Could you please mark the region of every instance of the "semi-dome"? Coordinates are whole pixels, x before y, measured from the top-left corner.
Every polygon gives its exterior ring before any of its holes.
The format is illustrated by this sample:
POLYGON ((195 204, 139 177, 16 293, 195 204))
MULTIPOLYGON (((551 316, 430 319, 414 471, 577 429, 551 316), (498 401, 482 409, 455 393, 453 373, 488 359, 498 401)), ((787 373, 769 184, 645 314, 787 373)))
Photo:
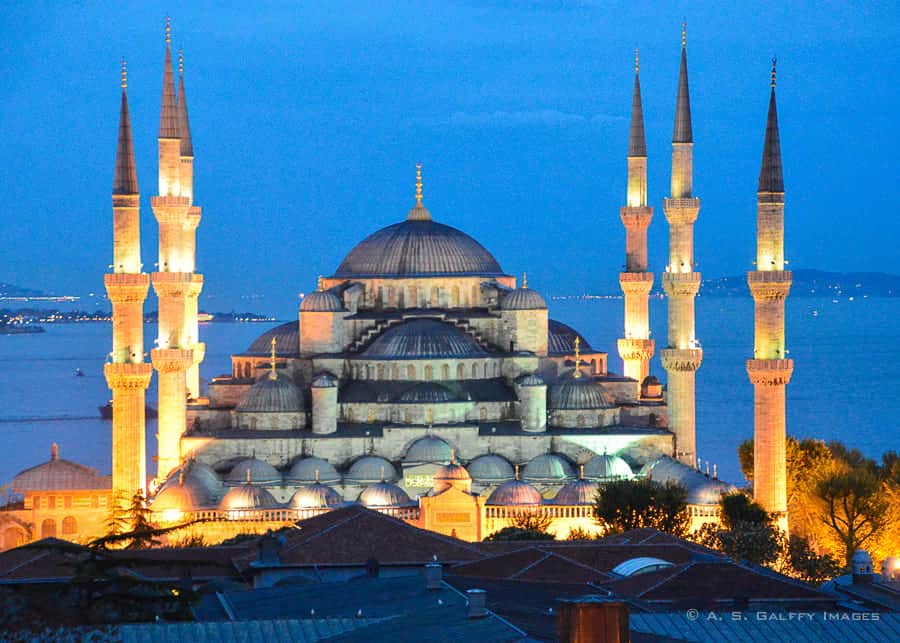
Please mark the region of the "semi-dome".
POLYGON ((322 458, 310 456, 295 461, 285 475, 285 481, 293 483, 312 483, 318 481, 326 483, 336 482, 340 481, 340 476, 334 466, 322 458))
POLYGON ((407 450, 404 460, 408 462, 429 462, 433 463, 442 462, 449 462, 452 458, 452 448, 442 439, 432 435, 426 435, 416 440, 407 450))
POLYGON ((381 481, 394 481, 398 479, 397 471, 392 464, 387 460, 378 456, 369 455, 357 459, 351 466, 346 475, 347 480, 356 483, 373 483, 381 481))
POLYGON ((366 238, 354 247, 339 266, 334 276, 338 278, 404 277, 419 276, 472 275, 496 277, 504 275, 496 259, 479 243, 471 237, 457 229, 429 220, 407 220, 381 229, 366 238))
POLYGON ((654 481, 664 483, 671 481, 677 482, 687 489, 687 503, 699 505, 718 505, 723 494, 736 493, 737 489, 732 485, 720 480, 706 476, 698 470, 683 464, 667 456, 663 456, 652 463, 648 472, 649 478, 654 481))
POLYGON ((227 511, 238 510, 244 510, 265 509, 277 507, 278 504, 274 497, 268 490, 250 483, 246 483, 238 487, 232 488, 224 497, 219 505, 219 509, 227 511))
POLYGON ((518 377, 515 381, 518 386, 525 387, 530 387, 545 386, 546 384, 544 379, 538 373, 530 373, 518 377))
POLYGON ((571 479, 574 475, 571 464, 563 457, 556 454, 543 454, 536 457, 527 463, 524 468, 522 478, 528 481, 539 482, 559 482, 571 479))
POLYGON ((599 487, 598 483, 584 479, 580 479, 568 483, 561 488, 554 499, 554 504, 565 505, 591 505, 594 503, 599 487))
POLYGON ((452 325, 431 319, 416 319, 390 328, 374 340, 363 353, 364 357, 372 359, 390 359, 466 357, 481 357, 487 354, 483 347, 471 336, 452 325))
POLYGON ((411 504, 411 500, 404 490, 393 484, 386 482, 380 482, 370 486, 363 490, 358 499, 361 504, 370 508, 387 508, 402 507, 411 504))
POLYGON ((604 453, 604 454, 593 456, 584 466, 584 477, 593 480, 626 479, 630 479, 633 475, 632 469, 621 457, 604 453))
POLYGON ((471 461, 467 468, 470 475, 475 481, 487 483, 493 483, 501 481, 511 480, 514 476, 514 471, 512 465, 505 459, 501 456, 494 454, 487 454, 478 457, 471 461))
POLYGON ((602 390, 601 386, 588 377, 584 376, 574 377, 574 371, 565 375, 556 383, 549 388, 549 400, 548 407, 557 410, 586 410, 615 408, 615 404, 607 393, 602 390))
POLYGON ((340 299, 333 293, 327 290, 319 290, 306 295, 302 300, 299 307, 301 312, 335 312, 343 310, 343 305, 340 299))
POLYGON ((174 470, 160 488, 160 492, 168 486, 177 484, 182 477, 186 480, 190 479, 196 481, 204 491, 205 494, 211 498, 219 497, 223 491, 224 485, 221 478, 212 467, 191 458, 180 467, 174 470))
POLYGON ((183 476, 179 474, 175 479, 171 479, 156 495, 151 504, 151 508, 156 512, 169 511, 190 511, 211 505, 212 497, 205 485, 196 477, 183 476))
POLYGON ((563 323, 556 320, 550 319, 548 322, 548 355, 572 355, 575 351, 575 339, 580 337, 580 351, 584 353, 592 353, 594 350, 584 337, 573 328, 563 323))
POLYGON ((543 498, 538 490, 533 486, 525 482, 518 480, 513 480, 502 484, 493 491, 486 501, 486 505, 499 506, 535 506, 543 504, 543 498))
POLYGON ((501 310, 544 310, 548 308, 545 299, 536 291, 527 287, 523 287, 511 291, 503 297, 499 306, 501 310))
POLYGON ((294 493, 289 502, 289 508, 300 510, 309 509, 327 509, 343 503, 343 499, 339 493, 329 486, 317 482, 312 484, 302 486, 294 493))
POLYGON ((299 352, 299 326, 296 320, 278 325, 265 332, 252 342, 245 354, 267 356, 271 354, 271 339, 276 339, 276 355, 281 357, 296 356, 299 352))
POLYGON ((249 482, 258 485, 274 485, 282 483, 282 476, 271 464, 254 458, 245 458, 238 461, 227 474, 225 478, 226 484, 233 485, 239 485, 249 482))
POLYGON ((262 378, 252 385, 236 408, 237 413, 295 413, 302 412, 304 408, 304 402, 302 392, 287 376, 277 375, 274 379, 271 375, 262 378))
POLYGON ((406 403, 441 403, 457 401, 458 397, 455 393, 445 386, 432 382, 424 382, 415 385, 401 394, 398 399, 399 402, 406 403))
POLYGON ((337 387, 338 381, 337 377, 330 373, 324 372, 315 376, 311 384, 311 388, 330 388, 337 387))

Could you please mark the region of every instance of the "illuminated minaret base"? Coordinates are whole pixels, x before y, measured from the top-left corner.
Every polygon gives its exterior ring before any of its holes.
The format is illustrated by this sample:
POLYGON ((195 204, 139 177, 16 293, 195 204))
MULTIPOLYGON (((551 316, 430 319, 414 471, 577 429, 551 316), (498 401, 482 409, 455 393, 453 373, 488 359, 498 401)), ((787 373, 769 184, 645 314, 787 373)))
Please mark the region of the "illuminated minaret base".
POLYGON ((182 106, 177 105, 170 47, 170 27, 167 19, 166 30, 166 46, 159 136, 158 140, 159 154, 158 195, 150 200, 159 228, 159 250, 158 271, 152 274, 152 284, 159 301, 157 348, 150 352, 154 367, 159 372, 158 455, 157 478, 162 479, 180 463, 180 440, 186 429, 186 403, 189 396, 199 396, 199 381, 193 379, 194 369, 202 358, 202 345, 198 344, 197 329, 197 300, 203 285, 203 276, 194 273, 195 261, 195 231, 200 219, 199 208, 192 207, 192 170, 193 152, 190 148, 189 131, 186 127, 187 119, 186 99, 182 95, 182 106), (179 120, 188 140, 186 147, 179 130, 179 120))
POLYGON ((695 299, 701 283, 701 274, 694 271, 693 240, 693 226, 700 208, 700 200, 692 196, 692 133, 686 57, 686 34, 682 30, 682 47, 672 153, 671 197, 664 200, 664 212, 669 225, 669 263, 662 279, 663 288, 668 298, 668 347, 660 351, 661 362, 667 373, 668 426, 675 436, 675 457, 683 463, 692 466, 696 466, 696 444, 695 375, 702 362, 702 352, 695 338, 695 299))
POLYGON ((619 211, 626 230, 626 260, 625 271, 619 274, 620 283, 624 296, 624 325, 625 337, 618 340, 618 350, 623 362, 623 374, 641 383, 649 374, 649 364, 654 352, 654 343, 650 338, 648 297, 653 285, 654 278, 652 273, 648 272, 647 231, 653 216, 653 209, 647 206, 647 159, 642 110, 638 61, 636 55, 631 127, 629 139, 627 205, 619 211))
POLYGON ((114 246, 113 273, 105 275, 104 282, 112 308, 113 348, 110 362, 104 365, 104 374, 112 395, 112 489, 115 503, 127 504, 136 492, 146 493, 145 392, 150 382, 153 367, 144 361, 143 332, 143 303, 148 293, 149 277, 142 270, 140 249, 139 195, 126 90, 127 80, 123 61, 121 106, 117 153, 113 190, 113 240, 114 246))
POLYGON ((771 90, 763 155, 758 185, 756 270, 748 273, 748 283, 755 303, 754 358, 747 361, 747 371, 754 388, 754 499, 774 516, 779 527, 787 533, 785 385, 790 381, 794 361, 786 358, 785 341, 784 306, 792 281, 792 272, 784 270, 784 190, 775 93, 775 68, 773 60, 771 90))

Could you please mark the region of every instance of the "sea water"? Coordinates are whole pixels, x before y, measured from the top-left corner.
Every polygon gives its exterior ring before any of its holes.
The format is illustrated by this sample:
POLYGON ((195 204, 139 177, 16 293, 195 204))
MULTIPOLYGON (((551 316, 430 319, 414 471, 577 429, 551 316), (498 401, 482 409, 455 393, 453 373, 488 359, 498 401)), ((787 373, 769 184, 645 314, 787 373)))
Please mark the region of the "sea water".
MULTIPOLYGON (((794 298, 787 301, 787 348, 796 365, 787 393, 787 422, 790 435, 842 441, 877 459, 885 450, 900 450, 900 421, 896 410, 900 377, 900 299, 869 299, 843 300, 794 298)), ((111 328, 103 323, 74 324, 47 324, 43 334, 0 336, 0 500, 7 494, 2 488, 19 471, 48 460, 52 442, 59 443, 61 457, 110 472, 111 422, 100 420, 98 408, 111 397, 101 370, 111 345, 111 328)), ((720 477, 739 484, 744 482, 737 459, 737 444, 753 435, 753 391, 745 371, 745 360, 753 354, 753 302, 748 298, 700 297, 697 301, 697 336, 704 350, 703 363, 697 374, 697 454, 704 462, 717 463, 720 477)), ((622 324, 622 300, 582 299, 550 301, 552 317, 575 327, 596 350, 609 351, 609 370, 621 372, 621 362, 615 348, 622 324)), ((205 379, 231 371, 230 354, 245 351, 253 339, 275 324, 263 323, 213 323, 201 325, 201 338, 208 346, 200 375, 205 379)), ((665 342, 665 301, 651 300, 651 324, 658 351, 665 342)), ((156 420, 147 420, 148 459, 155 455, 156 420)), ((666 380, 657 355, 651 365, 651 372, 666 380)), ((146 400, 156 407, 155 376, 146 400)), ((149 350, 156 329, 149 326, 144 330, 149 350)), ((153 461, 148 462, 148 472, 155 472, 153 461)))

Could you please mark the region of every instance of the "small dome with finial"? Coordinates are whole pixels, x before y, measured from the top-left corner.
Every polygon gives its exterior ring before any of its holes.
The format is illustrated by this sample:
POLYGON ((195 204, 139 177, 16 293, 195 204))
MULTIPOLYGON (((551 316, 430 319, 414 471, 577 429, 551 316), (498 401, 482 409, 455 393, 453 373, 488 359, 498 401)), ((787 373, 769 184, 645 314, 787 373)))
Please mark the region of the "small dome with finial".
POLYGON ((522 287, 509 291, 500 302, 500 310, 546 310, 548 307, 543 297, 536 291, 528 287, 527 282, 527 274, 523 274, 522 287))
POLYGON ((315 483, 302 486, 294 493, 289 502, 289 508, 301 510, 307 509, 327 509, 343 503, 343 499, 339 493, 329 486, 316 481, 315 483))
POLYGON ((387 482, 382 481, 369 486, 360 494, 358 500, 361 504, 369 508, 377 509, 382 508, 393 508, 406 506, 411 504, 411 499, 404 490, 397 486, 387 482))
POLYGON ((318 287, 316 291, 305 296, 300 303, 300 312, 338 312, 344 310, 342 300, 330 290, 325 289, 324 280, 320 275, 318 282, 318 287))

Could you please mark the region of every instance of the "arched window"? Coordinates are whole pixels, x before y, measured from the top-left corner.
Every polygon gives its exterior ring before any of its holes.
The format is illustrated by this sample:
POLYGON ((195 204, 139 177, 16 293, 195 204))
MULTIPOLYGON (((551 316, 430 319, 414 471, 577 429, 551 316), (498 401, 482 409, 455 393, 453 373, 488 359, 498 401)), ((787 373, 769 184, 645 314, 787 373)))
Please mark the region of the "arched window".
POLYGON ((458 286, 453 286, 452 291, 452 298, 451 303, 452 307, 460 307, 460 290, 458 286))
POLYGON ((251 367, 249 362, 245 362, 244 367, 244 378, 247 379, 251 378, 251 367))
POLYGON ((598 414, 597 419, 597 426, 604 426, 604 420, 602 412, 601 414, 598 414))
POLYGON ((429 303, 430 307, 440 307, 440 290, 437 286, 433 286, 431 290, 431 299, 429 303))
POLYGON ((374 423, 376 419, 376 410, 375 406, 370 406, 368 410, 368 414, 367 419, 368 423, 374 423))
POLYGON ((433 409, 429 407, 426 410, 425 416, 425 420, 427 424, 432 424, 434 420, 434 413, 433 409))
POLYGON ((379 380, 384 380, 385 378, 385 367, 382 363, 377 366, 377 376, 379 380))
POLYGON ((498 377, 500 374, 500 366, 499 362, 495 362, 494 365, 494 377, 498 377))
POLYGON ((479 306, 480 302, 480 287, 476 284, 471 287, 471 306, 475 307, 479 306))
POLYGON ((465 375, 465 373, 464 364, 460 363, 457 365, 456 374, 456 378, 459 380, 464 379, 465 375))
POLYGON ((407 366, 407 379, 410 380, 414 380, 416 379, 416 375, 415 366, 411 364, 407 366))
POLYGON ((584 427, 585 423, 585 417, 582 415, 578 415, 577 418, 577 426, 580 427, 584 427))
POLYGON ((56 524, 55 520, 51 519, 46 519, 42 522, 41 529, 41 538, 51 538, 56 537, 56 524))
POLYGON ((479 409, 479 416, 481 421, 486 421, 487 417, 487 410, 484 406, 479 409))
POLYGON ((424 379, 429 381, 433 379, 433 367, 430 365, 426 365, 424 371, 424 379))
POLYGON ((473 363, 471 367, 471 375, 472 379, 477 379, 479 376, 478 364, 477 363, 473 363))
POLYGON ((400 378, 399 371, 399 367, 396 365, 392 365, 391 368, 391 374, 390 379, 394 380, 398 380, 400 378))
POLYGON ((410 302, 410 307, 414 308, 419 307, 418 294, 418 289, 415 285, 411 286, 409 291, 410 293, 409 298, 410 302))
POLYGON ((63 536, 64 535, 72 535, 77 533, 77 523, 75 517, 71 516, 66 516, 63 520, 61 526, 63 536))
POLYGON ((443 364, 441 368, 441 378, 444 380, 449 380, 450 378, 450 366, 447 364, 443 364))
POLYGON ((352 423, 354 419, 354 415, 352 407, 348 406, 345 412, 346 417, 347 421, 352 423))
POLYGON ((404 410, 404 416, 403 414, 405 424, 411 424, 412 420, 411 416, 411 412, 408 410, 404 410))

